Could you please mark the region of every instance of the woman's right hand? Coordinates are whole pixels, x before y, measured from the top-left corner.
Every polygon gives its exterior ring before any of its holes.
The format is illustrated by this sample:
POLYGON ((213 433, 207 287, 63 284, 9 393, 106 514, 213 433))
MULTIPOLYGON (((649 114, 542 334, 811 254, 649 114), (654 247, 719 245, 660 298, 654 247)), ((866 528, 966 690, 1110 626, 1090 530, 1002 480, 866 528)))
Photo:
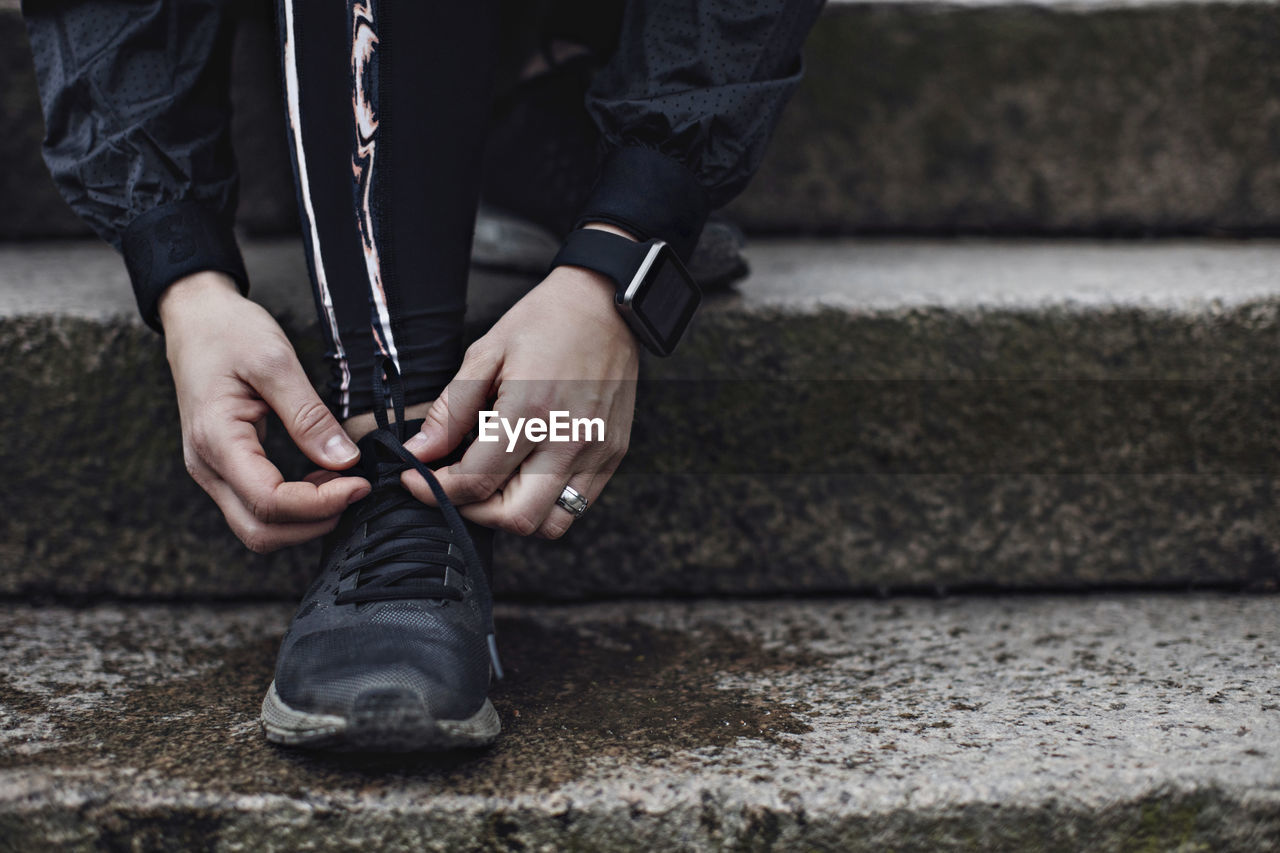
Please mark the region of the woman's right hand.
POLYGON ((335 527, 344 509, 370 492, 368 480, 332 473, 351 467, 360 456, 357 448, 316 393, 283 331, 264 308, 242 296, 229 276, 206 271, 184 278, 167 288, 158 306, 178 401, 187 471, 219 506, 232 530, 248 548, 261 554, 321 536, 335 527), (277 413, 297 447, 322 469, 297 482, 287 482, 265 454, 262 445, 268 411, 277 413))

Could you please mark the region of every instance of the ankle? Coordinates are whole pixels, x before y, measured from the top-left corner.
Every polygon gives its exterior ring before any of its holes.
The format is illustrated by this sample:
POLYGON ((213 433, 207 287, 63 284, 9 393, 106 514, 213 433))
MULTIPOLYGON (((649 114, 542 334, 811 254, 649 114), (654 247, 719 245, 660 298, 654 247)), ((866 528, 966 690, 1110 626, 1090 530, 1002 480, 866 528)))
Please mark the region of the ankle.
MULTIPOLYGON (((342 427, 353 441, 358 441, 377 427, 377 423, 374 413, 370 412, 353 416, 342 422, 342 427)), ((429 411, 433 401, 428 401, 407 406, 405 410, 406 420, 423 419, 429 411)), ((394 412, 387 410, 388 420, 395 420, 394 412)))

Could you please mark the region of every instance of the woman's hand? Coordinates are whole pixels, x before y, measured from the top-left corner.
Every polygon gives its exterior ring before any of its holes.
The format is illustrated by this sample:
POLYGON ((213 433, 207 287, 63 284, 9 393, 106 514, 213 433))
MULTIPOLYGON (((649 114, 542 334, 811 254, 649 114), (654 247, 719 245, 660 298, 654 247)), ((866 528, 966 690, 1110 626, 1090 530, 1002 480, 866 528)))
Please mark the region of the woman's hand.
POLYGON ((232 530, 253 551, 262 553, 322 536, 334 527, 345 508, 371 491, 367 480, 331 473, 352 466, 360 453, 316 393, 282 330, 265 309, 240 295, 230 277, 210 272, 193 275, 167 288, 158 306, 179 405, 186 469, 219 506, 232 530), (267 458, 261 443, 269 410, 277 413, 295 444, 322 469, 297 482, 288 482, 267 458))
MULTIPOLYGON (((491 408, 513 426, 519 417, 548 419, 552 411, 567 412, 570 419, 599 418, 604 422, 604 439, 565 442, 529 441, 522 429, 511 450, 508 435, 498 428, 499 441, 473 443, 458 462, 435 471, 441 485, 465 517, 477 523, 525 535, 559 538, 568 530, 575 516, 555 503, 567 484, 594 502, 626 453, 634 410, 639 358, 636 340, 614 306, 614 285, 600 274, 577 267, 558 267, 467 350, 461 369, 430 410, 421 432, 405 444, 423 462, 445 457, 478 423, 479 412, 491 408)), ((405 472, 401 481, 423 502, 435 504, 429 488, 417 472, 405 472)))

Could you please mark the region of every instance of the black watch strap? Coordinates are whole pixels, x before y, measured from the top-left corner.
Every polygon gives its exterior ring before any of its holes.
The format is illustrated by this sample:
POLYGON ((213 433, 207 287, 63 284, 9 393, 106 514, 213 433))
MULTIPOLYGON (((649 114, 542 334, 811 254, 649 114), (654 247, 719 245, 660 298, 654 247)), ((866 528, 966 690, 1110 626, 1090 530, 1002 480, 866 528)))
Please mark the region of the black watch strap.
POLYGON ((551 269, 564 265, 585 267, 613 279, 619 294, 629 285, 651 249, 652 243, 639 243, 607 231, 596 229, 580 229, 570 233, 552 262, 551 269))

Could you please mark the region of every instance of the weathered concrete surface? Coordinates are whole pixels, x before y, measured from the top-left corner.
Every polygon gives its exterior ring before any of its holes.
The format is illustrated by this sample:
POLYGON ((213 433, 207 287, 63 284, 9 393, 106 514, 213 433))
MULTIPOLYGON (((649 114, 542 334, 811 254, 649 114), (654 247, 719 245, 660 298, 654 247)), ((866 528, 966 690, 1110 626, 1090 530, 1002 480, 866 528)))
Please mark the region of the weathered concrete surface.
MULTIPOLYGON (((807 48, 808 77, 787 113, 757 180, 732 210, 750 228, 778 231, 1181 232, 1280 231, 1280 166, 1273 141, 1280 130, 1280 11, 1272 2, 1142 2, 923 2, 895 1, 830 3, 807 48)), ((270 23, 263 4, 242 3, 247 13, 237 45, 233 87, 235 144, 244 175, 240 223, 261 234, 295 229, 296 219, 270 23)), ((0 6, 0 197, 22 202, 0 206, 0 239, 83 234, 84 229, 57 196, 38 156, 42 129, 27 45, 14 3, 0 6)))
POLYGON ((830 8, 806 48, 809 78, 794 100, 754 184, 732 210, 748 228, 783 231, 929 231, 1134 233, 1275 230, 1280 222, 1280 195, 1274 139, 1280 127, 1280 65, 1272 47, 1280 33, 1280 10, 1272 3, 1161 2, 1136 4, 1095 2, 919 3, 839 3, 830 8))
MULTIPOLYGON (((1276 361, 1280 324, 1273 275, 1280 266, 1280 245, 1204 242, 1138 244, 856 241, 762 244, 750 253, 756 272, 734 295, 713 299, 679 357, 646 363, 631 454, 600 502, 563 542, 501 540, 496 585, 504 594, 561 598, 624 595, 757 593, 982 586, 1008 587, 1221 584, 1274 588, 1280 575, 1280 532, 1275 511, 1280 419, 1276 361)), ((138 324, 119 262, 104 248, 0 249, 0 416, 8 440, 0 443, 0 593, 25 594, 295 598, 315 572, 313 546, 264 557, 248 556, 183 470, 176 414, 159 340, 138 324)), ((300 250, 293 244, 262 244, 248 252, 257 296, 292 328, 305 362, 319 362, 300 250)), ((476 276, 472 321, 477 328, 530 284, 525 280, 476 276)), ((305 470, 274 431, 273 455, 295 476, 305 470)))
POLYGON ((612 604, 571 607, 501 607, 498 630, 511 677, 493 692, 506 732, 491 751, 442 758, 334 759, 273 749, 258 734, 256 717, 288 610, 282 605, 191 606, 107 605, 81 610, 4 605, 0 615, 0 845, 1 849, 345 849, 375 840, 384 848, 440 850, 1000 850, 1031 849, 1259 851, 1280 846, 1280 601, 1273 597, 1113 596, 612 604))

